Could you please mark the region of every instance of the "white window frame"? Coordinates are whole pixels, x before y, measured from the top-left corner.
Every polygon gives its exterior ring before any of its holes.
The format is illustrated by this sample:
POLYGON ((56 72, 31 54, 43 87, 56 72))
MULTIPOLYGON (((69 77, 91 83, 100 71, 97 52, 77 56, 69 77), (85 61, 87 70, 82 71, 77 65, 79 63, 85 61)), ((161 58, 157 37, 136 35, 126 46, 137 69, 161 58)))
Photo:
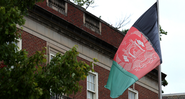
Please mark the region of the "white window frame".
POLYGON ((18 47, 18 51, 22 50, 22 39, 18 39, 17 45, 18 47))
MULTIPOLYGON (((94 94, 94 98, 93 99, 98 99, 98 73, 96 72, 89 71, 89 74, 94 75, 95 78, 94 79, 95 80, 95 91, 92 91, 88 89, 88 78, 87 78, 87 99, 88 99, 88 92, 92 92, 94 94)), ((88 77, 88 76, 87 76, 88 77)))
MULTIPOLYGON (((53 97, 50 99, 63 99, 63 96, 66 96, 63 94, 59 94, 61 95, 55 94, 55 95, 50 97, 53 97)), ((49 63, 51 60, 52 55, 54 58, 56 55, 56 53, 50 50, 51 52, 49 54, 49 63)), ((51 89, 50 90, 51 92, 51 89)), ((51 93, 50 94, 51 96, 51 93)))
POLYGON ((52 55, 54 58, 56 55, 52 53, 50 53, 49 56, 49 63, 51 60, 52 55))
POLYGON ((128 88, 128 99, 129 99, 129 92, 131 92, 135 94, 135 99, 139 99, 138 96, 138 91, 131 88, 128 88))

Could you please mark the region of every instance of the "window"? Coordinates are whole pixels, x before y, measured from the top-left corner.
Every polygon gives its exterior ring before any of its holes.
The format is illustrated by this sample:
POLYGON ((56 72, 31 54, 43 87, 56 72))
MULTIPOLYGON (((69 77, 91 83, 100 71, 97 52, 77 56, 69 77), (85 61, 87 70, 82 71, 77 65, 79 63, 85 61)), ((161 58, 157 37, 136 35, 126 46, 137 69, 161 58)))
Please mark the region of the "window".
MULTIPOLYGON (((51 96, 50 99, 64 99, 61 97, 63 96, 59 94, 55 94, 51 96)), ((54 57, 56 56, 56 53, 52 52, 49 54, 49 60, 51 61, 53 58, 54 57)), ((51 89, 50 90, 51 92, 51 89)), ((50 92, 50 94, 51 94, 51 93, 50 92)))
MULTIPOLYGON (((63 94, 55 94, 50 97, 50 99, 71 99, 63 94)), ((57 55, 55 54, 59 52, 51 48, 48 49, 50 49, 49 58, 49 63, 53 58, 54 57, 57 55)), ((51 95, 51 93, 49 94, 51 95)), ((50 91, 51 91, 51 90, 50 89, 50 91)))
POLYGON ((16 44, 18 47, 19 52, 22 48, 22 39, 18 39, 18 42, 16 44))
POLYGON ((134 90, 135 89, 128 88, 128 99, 138 99, 138 91, 134 90))
POLYGON ((63 0, 47 0, 47 5, 53 9, 65 15, 67 14, 67 3, 63 0))
POLYGON ((59 51, 49 46, 49 50, 48 59, 49 61, 48 62, 52 61, 50 60, 53 59, 53 56, 54 58, 59 51))
POLYGON ((89 15, 85 14, 84 15, 84 23, 86 27, 99 34, 101 34, 101 22, 100 24, 99 20, 96 19, 89 15))
MULTIPOLYGON (((22 39, 16 39, 19 41, 17 43, 13 42, 11 43, 17 45, 18 49, 19 52, 22 48, 22 39)), ((7 44, 9 44, 8 42, 7 44)))
POLYGON ((87 99, 98 99, 98 74, 94 72, 89 72, 88 76, 87 77, 87 99))
POLYGON ((55 57, 55 55, 51 53, 50 52, 50 57, 49 55, 50 61, 54 58, 52 57, 55 57))

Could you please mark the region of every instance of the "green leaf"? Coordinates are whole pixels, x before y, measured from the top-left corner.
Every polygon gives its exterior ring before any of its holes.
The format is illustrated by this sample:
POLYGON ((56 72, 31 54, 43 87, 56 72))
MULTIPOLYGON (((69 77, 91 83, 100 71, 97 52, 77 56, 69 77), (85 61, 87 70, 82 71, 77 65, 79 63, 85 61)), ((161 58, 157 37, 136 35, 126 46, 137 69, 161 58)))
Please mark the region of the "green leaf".
POLYGON ((75 74, 76 73, 72 73, 72 78, 74 78, 75 74))
POLYGON ((18 91, 18 89, 15 89, 15 91, 18 91))
POLYGON ((5 14, 5 7, 1 6, 0 8, 0 12, 1 14, 5 14))
POLYGON ((42 72, 42 67, 40 66, 38 66, 37 70, 39 74, 42 72))

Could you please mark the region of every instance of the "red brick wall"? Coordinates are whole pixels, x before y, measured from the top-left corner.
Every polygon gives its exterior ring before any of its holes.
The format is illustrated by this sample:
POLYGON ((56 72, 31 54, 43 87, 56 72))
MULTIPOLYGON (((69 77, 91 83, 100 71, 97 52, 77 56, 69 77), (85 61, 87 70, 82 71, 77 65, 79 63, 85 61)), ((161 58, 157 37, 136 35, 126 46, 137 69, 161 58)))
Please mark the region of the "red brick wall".
MULTIPOLYGON (((95 72, 99 73, 98 74, 98 99, 113 99, 111 98, 110 97, 110 91, 104 87, 106 84, 108 78, 109 72, 109 70, 107 70, 97 65, 94 67, 95 72)), ((70 95, 71 98, 78 99, 87 99, 87 79, 86 79, 82 81, 80 81, 80 85, 83 86, 83 89, 75 95, 70 95)), ((128 89, 123 95, 116 99, 127 99, 128 97, 128 89)), ((90 62, 86 60, 79 57, 78 56, 78 60, 85 61, 88 65, 90 62)))
POLYGON ((136 83, 135 88, 138 92, 139 98, 140 99, 158 99, 158 94, 151 91, 137 84, 136 83))
MULTIPOLYGON (((108 79, 109 74, 109 70, 103 68, 99 66, 95 66, 94 69, 96 73, 97 71, 98 75, 98 99, 113 99, 111 98, 110 97, 110 91, 103 86, 105 86, 108 79)), ((158 99, 158 94, 151 91, 137 84, 135 84, 135 90, 137 90, 138 91, 139 99, 158 99)), ((76 95, 70 95, 71 98, 78 99, 86 99, 87 95, 87 87, 86 87, 87 85, 86 80, 82 80, 84 81, 80 81, 80 85, 84 86, 83 87, 82 91, 77 93, 76 95)), ((119 97, 115 99, 128 99, 128 90, 127 90, 119 97)), ((80 60, 85 61, 88 65, 90 62, 86 60, 79 57, 78 56, 78 60, 80 60)), ((132 86, 131 87, 132 89, 132 86)))
POLYGON ((74 24, 75 25, 80 28, 82 28, 83 22, 83 12, 72 5, 68 4, 67 7, 68 5, 67 10, 67 16, 63 14, 62 14, 55 10, 47 6, 46 0, 43 1, 45 2, 40 2, 36 4, 43 8, 52 13, 69 22, 70 23, 74 24))
POLYGON ((22 37, 22 49, 26 49, 24 50, 28 51, 28 56, 34 55, 33 54, 37 51, 42 51, 45 46, 46 48, 46 41, 43 40, 31 34, 24 31, 23 30, 22 37))
POLYGON ((93 35, 94 35, 99 38, 107 42, 108 43, 113 45, 117 47, 119 46, 124 36, 116 31, 112 28, 107 25, 108 24, 101 23, 102 27, 101 29, 102 29, 101 35, 87 28, 83 25, 83 11, 82 11, 76 7, 74 7, 74 5, 68 3, 68 5, 67 16, 60 13, 47 6, 46 1, 46 0, 44 2, 40 2, 36 4, 43 8, 52 13, 58 16, 71 23, 93 35))
MULTIPOLYGON (((109 74, 109 70, 107 70, 99 66, 95 66, 94 70, 96 70, 94 71, 98 73, 98 87, 99 93, 98 91, 99 99, 113 99, 111 98, 110 97, 110 91, 104 87, 106 85, 108 78, 109 74)), ((124 95, 122 95, 118 98, 116 99, 128 99, 128 90, 127 90, 122 94, 124 95)))

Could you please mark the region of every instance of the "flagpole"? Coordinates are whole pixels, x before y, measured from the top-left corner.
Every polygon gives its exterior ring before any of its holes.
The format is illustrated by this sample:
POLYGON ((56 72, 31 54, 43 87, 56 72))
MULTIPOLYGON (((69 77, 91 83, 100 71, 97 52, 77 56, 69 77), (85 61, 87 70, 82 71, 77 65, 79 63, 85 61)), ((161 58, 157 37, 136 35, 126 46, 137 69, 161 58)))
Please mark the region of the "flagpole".
MULTIPOLYGON (((161 82, 162 84, 161 77, 161 65, 159 65, 158 68, 158 93, 159 99, 162 99, 162 91, 161 82)), ((159 0, 157 0, 157 8, 158 22, 158 31, 159 39, 160 37, 160 32, 159 19, 159 0)), ((160 43, 160 39, 159 40, 160 43)))

